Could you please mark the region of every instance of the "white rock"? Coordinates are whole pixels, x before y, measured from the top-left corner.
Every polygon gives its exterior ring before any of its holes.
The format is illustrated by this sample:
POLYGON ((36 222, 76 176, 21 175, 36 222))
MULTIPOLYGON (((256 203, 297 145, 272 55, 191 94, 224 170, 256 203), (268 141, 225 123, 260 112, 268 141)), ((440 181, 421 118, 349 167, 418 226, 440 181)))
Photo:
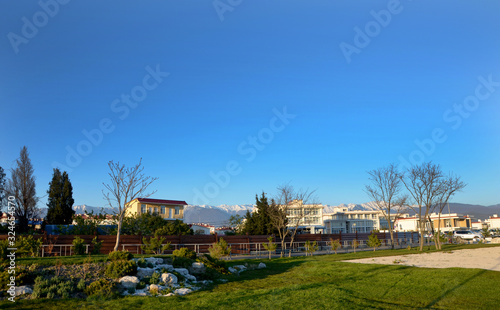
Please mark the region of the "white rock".
POLYGON ((155 284, 151 284, 149 287, 148 291, 151 293, 156 292, 154 293, 158 293, 160 291, 160 287, 159 286, 155 284))
POLYGON ((169 273, 163 273, 161 276, 161 281, 165 283, 166 284, 177 284, 178 280, 176 275, 169 273))
POLYGON ((150 258, 145 258, 145 261, 154 265, 161 264, 163 264, 163 259, 161 258, 148 257, 150 258))
POLYGON ((181 296, 188 294, 192 292, 192 290, 188 288, 182 288, 175 290, 174 293, 181 296))
POLYGON ((151 268, 144 268, 138 267, 137 270, 137 277, 141 278, 148 277, 149 277, 154 273, 155 269, 151 268))
POLYGON ((163 296, 169 297, 171 296, 175 296, 175 294, 174 293, 169 293, 163 296))
POLYGON ((148 294, 146 291, 142 290, 138 291, 137 291, 132 295, 137 296, 147 296, 148 294))
POLYGON ((139 282, 140 282, 138 278, 134 276, 125 276, 119 279, 119 283, 126 288, 135 288, 139 282))
POLYGON ((260 262, 257 268, 259 269, 263 269, 267 267, 264 263, 261 262, 261 264, 260 262))
POLYGON ((234 273, 238 273, 238 270, 232 267, 229 267, 228 270, 229 272, 234 273))
POLYGON ((160 264, 158 265, 157 266, 156 264, 155 269, 160 270, 164 268, 170 271, 174 269, 175 268, 171 265, 167 264, 160 264))
POLYGON ((186 279, 192 282, 196 282, 197 281, 196 277, 190 274, 186 274, 188 275, 184 275, 186 279))
POLYGON ((176 268, 173 270, 180 274, 184 276, 185 276, 189 275, 189 271, 185 268, 176 268))
POLYGON ((241 271, 246 271, 247 269, 247 267, 243 265, 236 265, 232 267, 234 268, 241 271))
POLYGON ((32 294, 33 290, 29 287, 25 286, 17 286, 19 287, 15 287, 15 295, 16 297, 21 295, 28 294, 32 294))

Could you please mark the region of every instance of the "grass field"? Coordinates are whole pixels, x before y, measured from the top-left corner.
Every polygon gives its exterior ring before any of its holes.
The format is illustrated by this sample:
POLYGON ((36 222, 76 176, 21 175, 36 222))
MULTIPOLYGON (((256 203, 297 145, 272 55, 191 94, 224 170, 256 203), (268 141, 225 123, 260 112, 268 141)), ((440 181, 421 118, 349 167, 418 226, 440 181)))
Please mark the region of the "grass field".
MULTIPOLYGON (((15 303, 1 302, 0 308, 9 309, 164 309, 172 308, 179 309, 418 309, 422 308, 437 309, 500 309, 500 272, 477 269, 450 268, 446 269, 430 269, 396 265, 379 265, 346 263, 341 260, 367 257, 408 254, 408 250, 387 250, 374 252, 362 252, 345 254, 275 259, 271 261, 262 260, 269 268, 245 272, 238 276, 229 276, 229 283, 219 284, 208 290, 199 291, 183 297, 128 297, 112 300, 22 300, 15 303)), ((479 247, 483 245, 447 245, 444 250, 479 247)), ((247 261, 237 261, 239 265, 247 261)), ((248 260, 250 264, 256 260, 248 260)))

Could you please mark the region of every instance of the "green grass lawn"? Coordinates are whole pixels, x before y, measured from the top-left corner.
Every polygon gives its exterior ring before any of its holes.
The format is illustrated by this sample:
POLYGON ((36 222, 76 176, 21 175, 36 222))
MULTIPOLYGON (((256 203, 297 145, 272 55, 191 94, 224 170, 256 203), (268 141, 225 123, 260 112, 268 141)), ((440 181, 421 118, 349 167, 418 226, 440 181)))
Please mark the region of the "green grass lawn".
MULTIPOLYGON (((262 260, 269 268, 244 272, 239 276, 231 276, 228 283, 218 285, 209 290, 195 292, 183 297, 128 297, 112 300, 24 300, 13 303, 4 301, 0 304, 0 308, 11 309, 164 309, 172 308, 179 309, 315 309, 415 309, 423 308, 438 309, 500 309, 500 272, 477 269, 450 268, 446 269, 430 269, 396 265, 357 264, 341 262, 342 260, 378 256, 409 254, 409 250, 374 251, 344 254, 276 259, 270 261, 262 260)), ((480 247, 484 245, 447 245, 445 250, 480 247)), ((236 263, 256 263, 255 259, 236 263)))

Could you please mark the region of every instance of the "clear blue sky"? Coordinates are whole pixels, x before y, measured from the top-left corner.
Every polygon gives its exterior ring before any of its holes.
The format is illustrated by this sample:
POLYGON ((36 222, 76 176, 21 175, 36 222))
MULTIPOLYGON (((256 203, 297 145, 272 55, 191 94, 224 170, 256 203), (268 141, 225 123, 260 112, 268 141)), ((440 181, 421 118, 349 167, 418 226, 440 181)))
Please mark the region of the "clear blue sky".
POLYGON ((288 182, 296 187, 315 189, 322 204, 359 203, 370 201, 363 190, 368 181, 367 171, 392 163, 432 161, 461 176, 469 186, 452 201, 488 205, 500 203, 500 39, 500 2, 496 1, 355 1, 224 0, 216 1, 43 1, 45 8, 36 1, 0 1, 0 100, 1 108, 0 137, 0 165, 7 169, 12 168, 22 146, 27 145, 35 169, 38 195, 45 196, 55 166, 68 171, 74 188, 75 204, 103 206, 102 183, 108 181, 108 160, 133 165, 142 157, 146 174, 160 178, 151 188, 159 191, 153 197, 216 205, 254 203, 254 195, 263 191, 272 194, 277 185, 288 182))

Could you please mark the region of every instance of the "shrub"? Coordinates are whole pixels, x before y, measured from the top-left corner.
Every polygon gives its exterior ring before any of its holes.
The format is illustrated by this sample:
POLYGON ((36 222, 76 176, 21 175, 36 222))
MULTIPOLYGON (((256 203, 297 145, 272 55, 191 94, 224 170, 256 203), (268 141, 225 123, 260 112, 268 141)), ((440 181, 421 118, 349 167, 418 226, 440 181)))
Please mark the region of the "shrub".
POLYGON ((6 249, 9 248, 9 241, 6 239, 0 241, 0 261, 5 260, 7 260, 7 255, 11 253, 6 249))
POLYGON ((100 250, 102 246, 102 241, 97 241, 97 236, 93 238, 91 242, 92 244, 92 249, 91 254, 96 255, 96 254, 100 254, 100 250))
POLYGON ((182 257, 174 257, 173 260, 172 265, 176 268, 190 268, 192 264, 194 261, 193 259, 182 257))
POLYGON ((174 250, 173 252, 173 256, 176 257, 182 257, 192 259, 196 259, 197 253, 194 251, 190 250, 187 248, 181 248, 177 250, 174 250))
POLYGON ((136 289, 144 289, 146 287, 146 283, 143 281, 141 281, 137 284, 136 289))
POLYGON ((38 298, 43 298, 45 297, 51 299, 58 297, 65 298, 69 298, 71 294, 75 291, 75 286, 73 280, 65 280, 62 278, 57 276, 50 279, 45 279, 40 276, 35 279, 35 283, 33 291, 33 295, 38 298))
POLYGON ((151 254, 161 254, 165 251, 169 249, 170 249, 170 242, 163 244, 166 239, 166 238, 162 237, 155 233, 155 237, 150 237, 149 240, 145 237, 143 239, 143 245, 141 245, 142 250, 146 252, 144 253, 151 254))
POLYGON ((149 284, 159 284, 161 275, 159 274, 161 273, 155 272, 154 272, 150 278, 149 280, 149 284))
POLYGON ((86 284, 84 279, 82 279, 84 278, 80 279, 77 285, 77 289, 81 291, 84 291, 86 287, 86 284))
POLYGON ((145 268, 147 267, 147 263, 144 257, 141 257, 137 262, 138 267, 145 268))
POLYGON ((115 284, 115 283, 105 279, 100 279, 90 284, 84 291, 87 296, 92 297, 98 297, 109 298, 116 297, 117 295, 117 290, 115 284))
POLYGON ((268 251, 269 255, 269 259, 271 259, 272 252, 276 251, 277 245, 276 243, 273 243, 273 238, 274 237, 270 236, 267 238, 269 242, 268 243, 264 243, 262 244, 264 248, 268 251))
POLYGON ((73 243, 73 249, 74 255, 81 255, 85 254, 85 241, 81 238, 78 236, 76 236, 73 240, 72 245, 73 243))
POLYGON ((212 277, 216 277, 214 279, 210 278, 204 278, 204 275, 202 274, 199 275, 199 279, 202 280, 214 280, 220 277, 221 274, 226 274, 226 275, 230 274, 226 267, 226 262, 218 259, 216 259, 209 255, 205 254, 197 258, 197 262, 202 262, 205 266, 207 271, 205 275, 212 277), (212 270, 213 271, 214 271, 218 274, 213 274, 212 270))
POLYGON ((133 256, 130 252, 126 251, 113 251, 108 254, 108 261, 127 260, 129 260, 133 258, 133 256))
POLYGON ((316 252, 318 249, 318 245, 316 241, 315 241, 311 243, 308 239, 305 244, 306 257, 308 254, 312 256, 314 252, 316 252))
POLYGON ((27 235, 29 236, 19 236, 16 241, 16 245, 17 251, 16 255, 19 257, 39 257, 40 255, 40 250, 43 242, 41 238, 37 239, 36 239, 31 235, 27 235))
POLYGON ((122 277, 126 275, 131 275, 137 272, 137 265, 135 261, 121 260, 115 260, 108 264, 106 268, 105 275, 111 278, 118 278, 122 277))
POLYGON ((16 281, 16 285, 21 285, 29 283, 34 278, 34 274, 32 273, 28 270, 17 267, 13 270, 15 270, 15 274, 9 274, 9 270, 7 264, 0 266, 0 286, 2 289, 7 288, 7 285, 10 281, 10 277, 15 275, 16 281))
POLYGON ((334 249, 335 254, 337 254, 337 251, 340 247, 341 249, 341 244, 339 240, 337 239, 333 240, 335 239, 330 238, 329 244, 331 247, 333 251, 334 249))
POLYGON ((379 247, 381 246, 381 242, 378 237, 375 233, 374 230, 369 236, 369 238, 367 242, 367 244, 369 247, 373 247, 374 251, 379 247))
POLYGON ((211 247, 207 248, 210 254, 213 258, 219 259, 222 257, 229 255, 231 252, 231 247, 229 247, 226 241, 222 238, 220 238, 218 242, 214 243, 211 247))

